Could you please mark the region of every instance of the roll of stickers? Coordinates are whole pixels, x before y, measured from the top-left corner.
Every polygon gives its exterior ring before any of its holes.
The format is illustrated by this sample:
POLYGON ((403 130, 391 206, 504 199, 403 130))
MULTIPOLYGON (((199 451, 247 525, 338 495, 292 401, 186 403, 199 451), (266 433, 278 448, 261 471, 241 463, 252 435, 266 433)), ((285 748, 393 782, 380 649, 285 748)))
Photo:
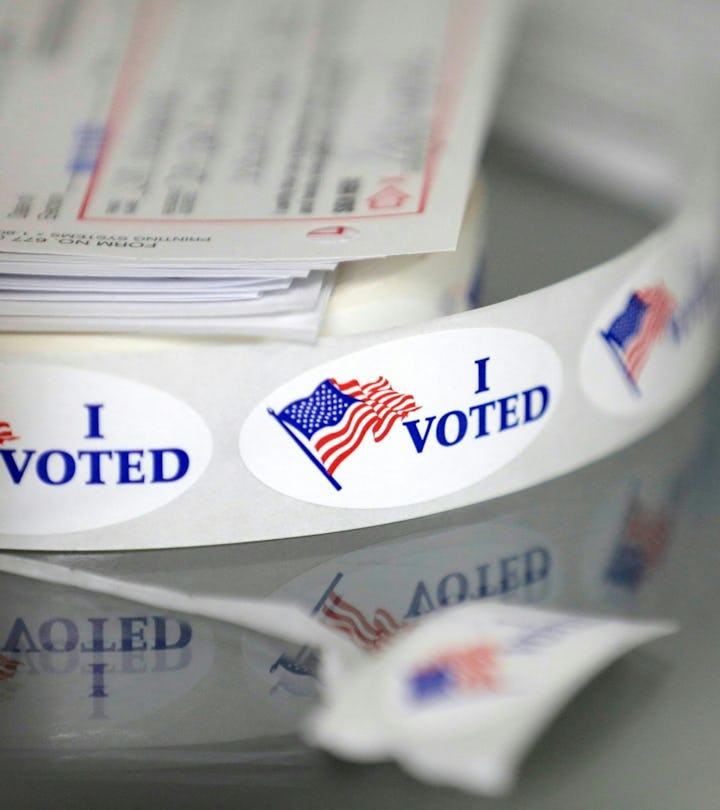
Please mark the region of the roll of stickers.
POLYGON ((3 506, 0 518, 3 547, 23 549, 100 550, 215 544, 315 534, 393 522, 484 501, 567 472, 634 441, 676 412, 704 381, 717 355, 718 306, 715 238, 714 169, 700 171, 689 201, 669 223, 628 253, 596 269, 510 301, 391 330, 321 338, 315 347, 274 342, 89 340, 78 338, 3 339, 3 506))
POLYGON ((298 743, 293 735, 318 694, 318 644, 342 628, 358 656, 376 651, 410 628, 455 606, 485 603, 595 613, 663 614, 668 597, 677 591, 679 578, 673 543, 691 492, 709 475, 702 456, 708 445, 708 417, 714 400, 702 395, 667 425, 630 448, 565 477, 497 501, 394 526, 263 544, 81 555, 0 555, 0 749, 118 750, 160 748, 230 742, 276 752, 292 750, 298 743), (275 606, 295 605, 296 614, 273 613, 275 606))
MULTIPOLYGON (((631 166, 639 170, 612 188, 636 202, 640 196, 671 211, 665 224, 629 251, 597 267, 535 290, 530 267, 525 295, 449 316, 441 301, 464 285, 436 286, 416 299, 423 260, 395 259, 394 282, 384 282, 382 296, 366 306, 362 299, 373 294, 373 271, 361 281, 350 266, 331 306, 326 334, 314 346, 267 340, 185 340, 3 336, 0 546, 10 549, 87 551, 222 544, 313 535, 398 522, 486 501, 567 473, 632 443, 679 411, 705 381, 718 354, 718 168, 715 88, 695 65, 672 104, 651 105, 654 139, 638 139, 637 116, 590 86, 589 98, 599 103, 588 118, 586 98, 557 80, 558 70, 540 70, 510 91, 500 119, 502 129, 559 163, 566 156, 570 172, 604 188, 631 166), (641 145, 653 154, 636 164, 641 145)), ((465 279, 478 260, 458 264, 465 279)))
POLYGON ((481 296, 485 262, 486 216, 485 185, 479 180, 473 188, 466 211, 456 250, 449 253, 433 253, 420 256, 398 256, 380 260, 350 262, 339 265, 337 279, 326 312, 323 331, 326 336, 348 335, 415 324, 464 311, 478 304, 481 296))

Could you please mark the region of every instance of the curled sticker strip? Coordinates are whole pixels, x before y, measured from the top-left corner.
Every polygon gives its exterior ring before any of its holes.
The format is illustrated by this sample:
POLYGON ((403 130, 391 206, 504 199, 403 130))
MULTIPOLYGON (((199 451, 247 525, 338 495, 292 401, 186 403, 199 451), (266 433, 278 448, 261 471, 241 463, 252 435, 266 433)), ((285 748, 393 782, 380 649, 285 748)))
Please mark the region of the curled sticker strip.
POLYGON ((495 498, 567 473, 630 444, 676 414, 707 379, 718 354, 719 306, 717 219, 718 157, 714 127, 687 113, 681 123, 684 189, 670 221, 626 253, 605 264, 540 290, 496 304, 395 329, 321 338, 314 347, 280 342, 104 339, 3 338, 0 428, 0 547, 30 550, 97 550, 209 545, 328 533, 410 519, 495 498), (136 493, 143 508, 116 508, 112 494, 136 493), (142 408, 136 398, 131 425, 126 420, 133 384, 143 393, 142 408), (142 425, 163 427, 158 442, 142 425), (47 520, 49 498, 60 521, 47 520))

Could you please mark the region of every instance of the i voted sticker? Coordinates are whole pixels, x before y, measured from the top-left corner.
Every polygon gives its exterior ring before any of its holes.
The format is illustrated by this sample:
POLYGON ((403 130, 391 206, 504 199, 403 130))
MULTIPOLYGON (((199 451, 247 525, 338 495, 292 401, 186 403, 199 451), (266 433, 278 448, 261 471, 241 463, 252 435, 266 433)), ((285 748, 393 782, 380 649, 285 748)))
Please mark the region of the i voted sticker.
POLYGON ((634 415, 670 406, 687 395, 715 355, 717 317, 720 306, 720 284, 714 266, 704 266, 699 256, 684 257, 673 254, 675 261, 651 262, 642 265, 602 309, 585 343, 580 366, 580 376, 585 392, 598 408, 620 415, 634 415))
POLYGON ((560 395, 562 377, 561 364, 553 348, 537 337, 517 330, 476 327, 425 334, 382 344, 335 360, 303 374, 269 394, 249 415, 240 434, 240 451, 245 464, 255 476, 273 489, 298 499, 328 506, 361 508, 390 507, 419 503, 458 491, 490 475, 523 452, 548 423, 560 395))
POLYGON ((65 533, 111 525, 153 511, 179 496, 197 481, 210 460, 212 441, 206 424, 188 405, 151 386, 107 374, 57 366, 0 363, 0 532, 22 534, 65 533))

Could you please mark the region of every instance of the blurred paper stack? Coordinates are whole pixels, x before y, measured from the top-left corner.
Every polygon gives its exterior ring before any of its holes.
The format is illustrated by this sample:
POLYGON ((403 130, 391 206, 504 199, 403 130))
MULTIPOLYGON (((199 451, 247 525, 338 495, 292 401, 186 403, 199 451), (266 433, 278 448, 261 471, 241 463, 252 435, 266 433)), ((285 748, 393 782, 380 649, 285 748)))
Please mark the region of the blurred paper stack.
POLYGON ((424 2, 386 4, 369 0, 348 4, 212 0, 199 6, 189 0, 51 4, 34 0, 21 6, 1 5, 0 158, 0 313, 5 331, 221 333, 309 340, 318 334, 337 263, 403 254, 421 254, 454 250, 482 144, 488 128, 512 19, 508 3, 424 2))

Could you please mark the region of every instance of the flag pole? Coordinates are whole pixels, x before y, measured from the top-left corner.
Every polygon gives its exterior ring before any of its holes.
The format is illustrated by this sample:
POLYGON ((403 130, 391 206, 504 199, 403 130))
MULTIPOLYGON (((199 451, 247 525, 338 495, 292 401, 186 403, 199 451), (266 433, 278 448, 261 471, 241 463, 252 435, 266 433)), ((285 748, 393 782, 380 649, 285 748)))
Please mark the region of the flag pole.
POLYGON ((640 396, 641 392, 639 387, 626 367, 620 355, 610 334, 600 329, 600 334, 603 339, 610 350, 613 357, 618 364, 623 375, 629 384, 634 394, 640 396))
POLYGON ((305 454, 337 491, 341 491, 342 487, 325 468, 321 463, 287 426, 279 415, 273 409, 267 408, 268 413, 273 416, 276 420, 297 445, 305 454))
POLYGON ((337 584, 343 576, 343 572, 338 572, 335 576, 318 601, 311 612, 311 616, 315 616, 320 610, 330 595, 334 590, 337 584))

